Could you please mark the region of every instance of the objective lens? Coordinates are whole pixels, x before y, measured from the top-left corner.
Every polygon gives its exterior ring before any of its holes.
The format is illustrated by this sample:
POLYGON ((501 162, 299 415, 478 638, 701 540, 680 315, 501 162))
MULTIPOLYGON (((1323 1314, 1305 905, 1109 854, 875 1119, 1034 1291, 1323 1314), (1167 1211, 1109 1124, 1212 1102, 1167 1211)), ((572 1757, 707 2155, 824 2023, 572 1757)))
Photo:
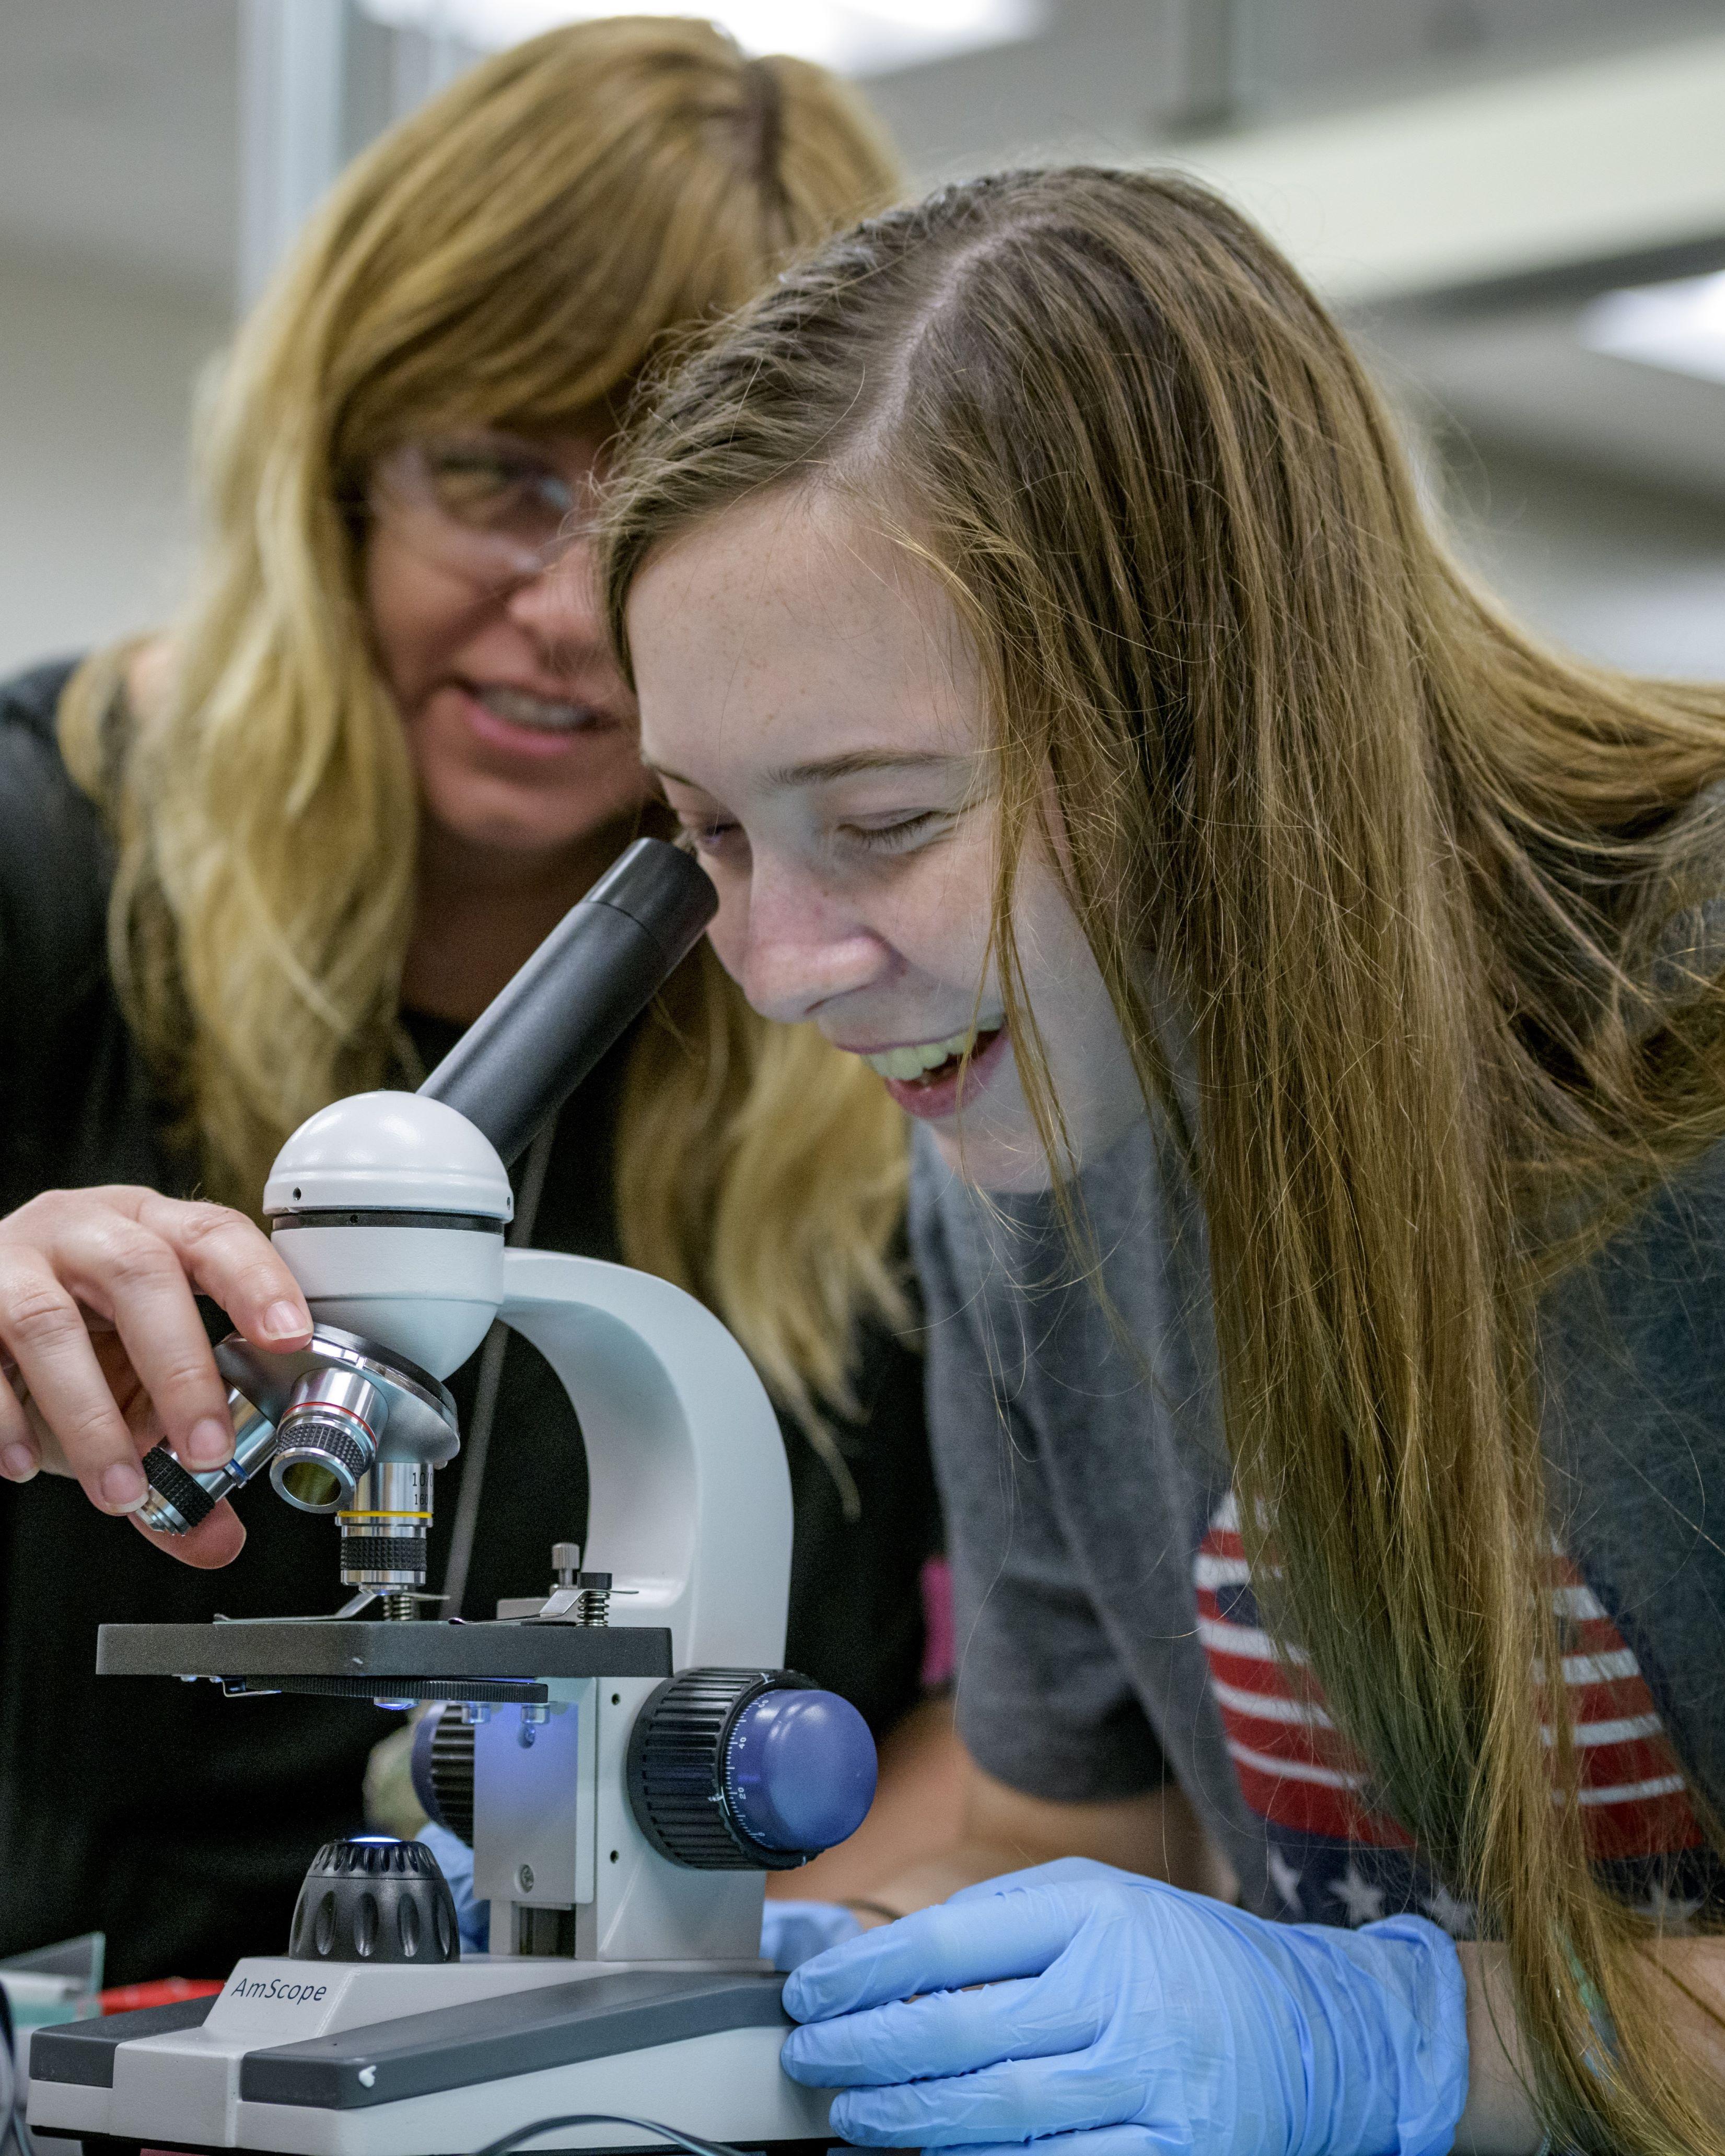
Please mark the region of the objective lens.
POLYGON ((373 1468, 359 1484, 351 1504, 341 1512, 341 1576, 345 1585, 383 1592, 423 1589, 426 1578, 427 1539, 432 1518, 431 1471, 419 1462, 385 1462, 373 1468))
POLYGON ((275 1432, 269 1419, 235 1389, 229 1389, 228 1409, 235 1428, 234 1450, 229 1460, 216 1470, 188 1471, 163 1443, 155 1446, 142 1463, 149 1488, 141 1517, 145 1525, 157 1533, 177 1536, 189 1532, 213 1512, 217 1504, 244 1486, 262 1467, 274 1448, 275 1432))
POLYGON ((308 1373, 298 1381, 278 1427, 270 1476, 279 1494, 296 1508, 316 1514, 331 1514, 351 1502, 357 1486, 373 1465, 389 1409, 383 1393, 352 1371, 327 1367, 308 1373))

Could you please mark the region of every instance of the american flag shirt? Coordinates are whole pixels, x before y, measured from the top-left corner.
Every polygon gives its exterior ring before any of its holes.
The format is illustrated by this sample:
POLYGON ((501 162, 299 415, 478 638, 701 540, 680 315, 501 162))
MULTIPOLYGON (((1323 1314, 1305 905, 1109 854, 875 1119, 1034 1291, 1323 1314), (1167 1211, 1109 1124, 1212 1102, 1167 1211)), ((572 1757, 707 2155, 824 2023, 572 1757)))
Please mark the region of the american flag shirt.
MULTIPOLYGON (((1286 1914, 1295 1920, 1361 1924, 1404 1908, 1420 1911, 1460 1938, 1472 1935, 1475 1912, 1418 1865, 1405 1833, 1368 1801, 1368 1777, 1338 1735, 1301 1652, 1279 1646, 1263 1626, 1231 1493, 1214 1512, 1193 1564, 1198 1630, 1241 1794, 1266 1832, 1269 1876, 1286 1914)), ((1592 1857, 1625 1897, 1666 1920, 1692 1915, 1701 1905, 1713 1868, 1681 1769, 1634 1650, 1571 1558, 1554 1543, 1546 1579, 1564 1646, 1563 1671, 1576 1760, 1578 1799, 1592 1857)))

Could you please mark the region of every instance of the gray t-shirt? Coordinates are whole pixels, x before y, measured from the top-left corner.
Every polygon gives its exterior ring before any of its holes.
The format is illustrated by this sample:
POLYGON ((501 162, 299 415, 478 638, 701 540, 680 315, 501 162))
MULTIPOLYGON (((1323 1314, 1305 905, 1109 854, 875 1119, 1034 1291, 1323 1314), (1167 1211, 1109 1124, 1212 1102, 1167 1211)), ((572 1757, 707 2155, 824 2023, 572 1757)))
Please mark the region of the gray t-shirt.
MULTIPOLYGON (((919 1141, 912 1187, 911 1235, 927 1303, 929 1407, 954 1577, 959 1729, 981 1767, 1012 1787, 1048 1799, 1097 1800, 1151 1789, 1172 1771, 1236 1869, 1246 1904, 1268 1915, 1355 1924, 1411 1906, 1466 1933, 1472 1913, 1412 1863, 1394 1825, 1372 1814, 1317 1700, 1265 1638, 1240 1551, 1218 1412, 1216 1363, 1202 1210, 1175 1152, 1146 1122, 1087 1167, 1080 1182, 1108 1295, 1139 1353, 1127 1351, 1091 1288, 1075 1281, 1052 1201, 1043 1196, 978 1199, 919 1141)), ((1687 1791, 1725 1809, 1725 1148, 1721 1144, 1660 1194, 1585 1267, 1562 1280, 1541 1313, 1546 1443, 1562 1544, 1552 1575, 1574 1649, 1565 1662, 1594 1856, 1628 1898, 1671 1910, 1717 1891, 1687 1791)))

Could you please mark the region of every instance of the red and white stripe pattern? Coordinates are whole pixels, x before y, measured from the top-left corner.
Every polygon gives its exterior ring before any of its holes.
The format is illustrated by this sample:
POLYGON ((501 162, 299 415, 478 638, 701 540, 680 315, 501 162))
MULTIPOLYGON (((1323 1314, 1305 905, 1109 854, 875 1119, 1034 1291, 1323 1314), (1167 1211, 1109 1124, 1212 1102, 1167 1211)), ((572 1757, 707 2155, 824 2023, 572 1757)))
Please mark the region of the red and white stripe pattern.
MULTIPOLYGON (((1392 1820, 1371 1810, 1363 1797, 1366 1778, 1339 1737, 1297 1650, 1281 1656, 1262 1628, 1240 1535, 1238 1510, 1231 1496, 1215 1512, 1194 1560, 1199 1627, 1231 1757, 1248 1806, 1275 1830, 1300 1841, 1405 1851, 1409 1839, 1392 1820)), ((1567 1646, 1563 1665, 1579 1773, 1578 1794, 1593 1856, 1602 1861, 1675 1856, 1703 1842, 1684 1780, 1635 1656, 1571 1559, 1554 1546, 1549 1583, 1567 1646)))

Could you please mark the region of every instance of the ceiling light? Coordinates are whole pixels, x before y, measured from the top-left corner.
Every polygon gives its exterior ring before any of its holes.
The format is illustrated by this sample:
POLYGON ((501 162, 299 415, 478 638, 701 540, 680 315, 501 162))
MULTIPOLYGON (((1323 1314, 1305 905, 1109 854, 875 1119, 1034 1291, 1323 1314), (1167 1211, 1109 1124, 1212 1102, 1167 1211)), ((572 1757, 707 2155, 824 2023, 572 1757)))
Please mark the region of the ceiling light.
POLYGON ((1585 308, 1578 324, 1581 341, 1589 349, 1654 367, 1714 381, 1725 382, 1725 271, 1609 292, 1585 308))
MULTIPOLYGON (((627 13, 677 16, 702 13, 732 33, 748 54, 790 53, 854 76, 881 74, 1030 37, 1043 27, 1045 0, 726 0, 701 8, 698 0, 629 0, 627 13)), ((360 0, 366 13, 387 24, 452 38, 481 49, 498 49, 563 23, 616 13, 623 0, 360 0)))

